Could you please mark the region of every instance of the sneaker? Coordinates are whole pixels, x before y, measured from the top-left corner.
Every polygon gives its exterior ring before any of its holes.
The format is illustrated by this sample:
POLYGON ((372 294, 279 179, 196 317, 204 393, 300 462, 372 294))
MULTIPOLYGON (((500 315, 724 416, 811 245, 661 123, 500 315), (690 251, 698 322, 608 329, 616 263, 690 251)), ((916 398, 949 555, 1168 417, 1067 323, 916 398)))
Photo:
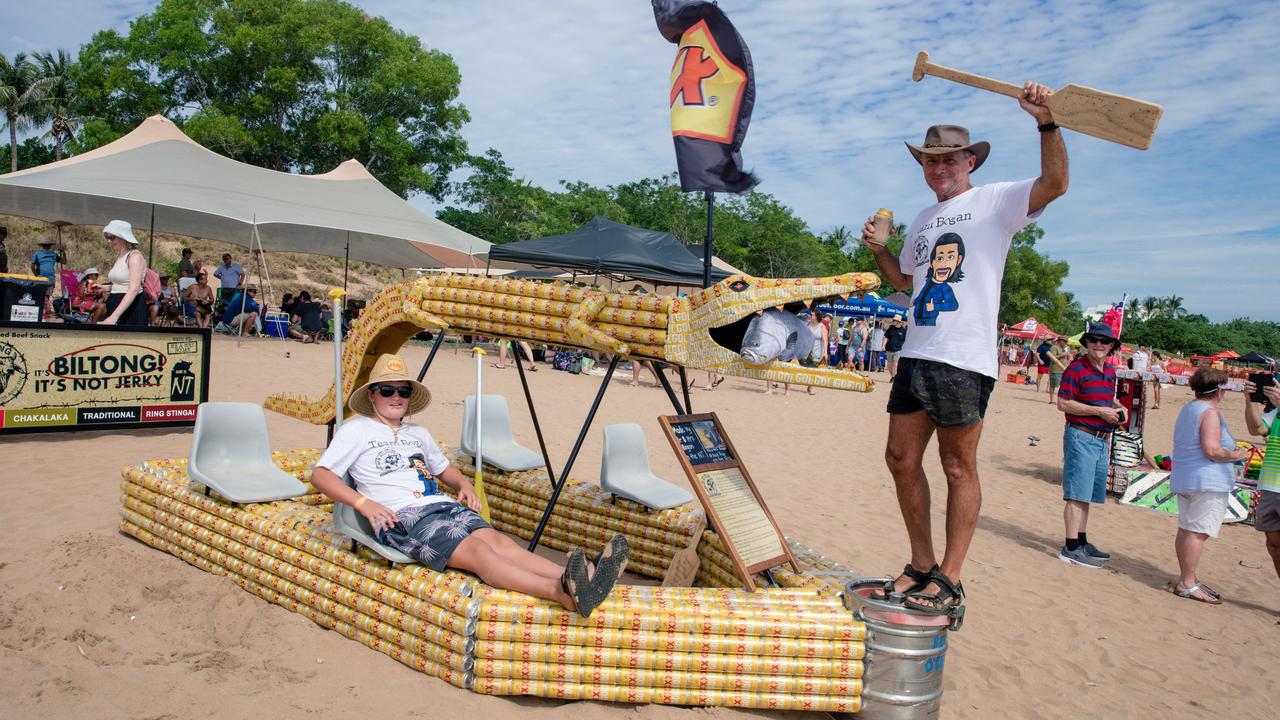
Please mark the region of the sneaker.
POLYGON ((1110 554, 1100 550, 1091 543, 1086 543, 1083 547, 1089 556, 1101 561, 1106 561, 1112 558, 1110 554))
POLYGON ((1084 547, 1080 547, 1074 550, 1068 550, 1064 545, 1059 552, 1059 559, 1069 564, 1095 569, 1099 569, 1103 567, 1101 561, 1095 558, 1090 556, 1084 547))

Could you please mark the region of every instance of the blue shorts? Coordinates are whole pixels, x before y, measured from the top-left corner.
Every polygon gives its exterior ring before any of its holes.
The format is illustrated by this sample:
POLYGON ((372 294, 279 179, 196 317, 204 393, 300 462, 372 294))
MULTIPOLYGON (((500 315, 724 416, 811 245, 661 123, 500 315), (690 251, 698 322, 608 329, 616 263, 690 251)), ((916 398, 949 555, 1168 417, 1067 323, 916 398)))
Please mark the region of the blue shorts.
POLYGON ((1063 441, 1063 500, 1101 504, 1105 502, 1109 461, 1109 441, 1067 425, 1064 430, 1063 441))
POLYGON ((491 527, 478 513, 457 502, 441 502, 423 506, 413 506, 397 511, 397 524, 379 533, 378 540, 384 544, 389 545, 436 571, 443 571, 457 546, 475 530, 491 527))

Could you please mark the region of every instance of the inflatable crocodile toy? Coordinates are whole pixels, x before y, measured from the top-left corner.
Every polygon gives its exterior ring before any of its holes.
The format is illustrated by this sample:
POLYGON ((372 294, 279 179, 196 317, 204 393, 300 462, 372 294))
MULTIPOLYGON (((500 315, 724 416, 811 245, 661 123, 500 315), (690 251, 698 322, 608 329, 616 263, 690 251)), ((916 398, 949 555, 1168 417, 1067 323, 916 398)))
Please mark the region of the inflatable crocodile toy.
MULTIPOLYGON (((723 375, 863 392, 872 390, 872 381, 859 373, 827 367, 808 367, 775 359, 749 364, 741 353, 743 338, 756 312, 777 306, 794 312, 814 302, 867 292, 879 287, 878 277, 868 272, 818 278, 768 279, 736 274, 712 286, 679 297, 609 291, 561 282, 545 282, 459 275, 443 275, 391 286, 370 301, 346 337, 343 352, 344 395, 365 382, 376 358, 382 353, 397 352, 403 343, 424 329, 446 329, 452 332, 502 337, 579 348, 713 371, 723 375)), ((325 424, 334 417, 333 386, 322 398, 306 397, 290 393, 270 395, 264 404, 265 408, 316 424, 325 424)))

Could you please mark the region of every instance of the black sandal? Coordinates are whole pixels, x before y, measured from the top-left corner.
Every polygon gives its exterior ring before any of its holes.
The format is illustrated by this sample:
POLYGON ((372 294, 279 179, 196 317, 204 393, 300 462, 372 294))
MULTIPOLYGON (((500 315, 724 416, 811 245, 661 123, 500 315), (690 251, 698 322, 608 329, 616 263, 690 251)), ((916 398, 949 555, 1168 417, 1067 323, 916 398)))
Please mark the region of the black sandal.
POLYGON ((903 602, 904 607, 918 611, 938 615, 954 615, 957 610, 963 608, 964 592, 962 584, 958 582, 953 582, 936 566, 927 575, 927 581, 924 586, 932 583, 938 586, 937 593, 931 594, 922 592, 923 586, 919 589, 905 594, 903 602))
POLYGON ((569 553, 564 572, 560 579, 561 588, 575 606, 571 608, 584 618, 588 617, 595 606, 587 607, 586 601, 590 586, 585 559, 580 549, 575 549, 569 553))
POLYGON ((882 589, 872 591, 870 595, 872 599, 884 601, 891 600, 890 596, 895 594, 904 595, 921 590, 929 583, 929 575, 940 567, 936 564, 928 571, 920 571, 908 562, 899 577, 906 576, 912 580, 913 584, 906 589, 900 592, 895 589, 896 579, 886 582, 882 589))
MULTIPOLYGON (((629 551, 628 542, 623 534, 615 534, 594 559, 595 572, 590 578, 583 593, 587 609, 584 617, 601 604, 609 595, 624 571, 628 561, 629 551)), ((585 558, 582 563, 584 577, 587 573, 585 558)), ((579 609, 581 615, 584 610, 579 609)))

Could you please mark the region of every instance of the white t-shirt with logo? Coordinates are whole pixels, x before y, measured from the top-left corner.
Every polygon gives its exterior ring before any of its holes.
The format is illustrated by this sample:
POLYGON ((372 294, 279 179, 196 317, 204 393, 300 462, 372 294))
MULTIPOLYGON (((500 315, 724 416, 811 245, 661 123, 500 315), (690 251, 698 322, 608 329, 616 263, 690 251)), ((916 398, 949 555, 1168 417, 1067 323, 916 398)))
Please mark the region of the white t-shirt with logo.
POLYGON ((426 486, 437 484, 429 477, 424 484, 422 472, 415 465, 424 465, 428 476, 439 476, 450 464, 428 431, 420 425, 405 423, 396 435, 389 426, 368 417, 355 417, 344 422, 319 460, 316 466, 327 468, 341 477, 349 471, 360 493, 396 512, 407 507, 455 501, 444 493, 429 493, 426 486))
POLYGON ((936 361, 997 378, 997 326, 1002 277, 1013 235, 1040 214, 1028 215, 1029 195, 1035 179, 976 186, 960 195, 922 210, 911 223, 899 261, 901 272, 913 278, 913 292, 907 336, 901 356, 936 361))

